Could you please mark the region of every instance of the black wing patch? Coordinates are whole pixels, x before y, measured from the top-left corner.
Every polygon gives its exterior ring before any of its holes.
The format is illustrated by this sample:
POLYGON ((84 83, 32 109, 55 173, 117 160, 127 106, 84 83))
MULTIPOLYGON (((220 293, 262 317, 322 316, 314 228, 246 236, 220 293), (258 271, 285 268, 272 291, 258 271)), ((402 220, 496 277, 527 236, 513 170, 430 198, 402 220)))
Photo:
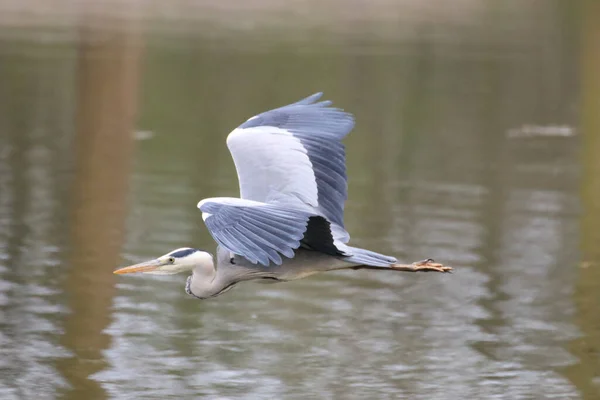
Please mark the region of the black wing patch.
POLYGON ((341 256, 346 255, 336 247, 331 232, 330 223, 324 217, 318 216, 311 216, 308 221, 307 228, 301 241, 301 244, 305 247, 312 250, 317 251, 334 256, 341 256))

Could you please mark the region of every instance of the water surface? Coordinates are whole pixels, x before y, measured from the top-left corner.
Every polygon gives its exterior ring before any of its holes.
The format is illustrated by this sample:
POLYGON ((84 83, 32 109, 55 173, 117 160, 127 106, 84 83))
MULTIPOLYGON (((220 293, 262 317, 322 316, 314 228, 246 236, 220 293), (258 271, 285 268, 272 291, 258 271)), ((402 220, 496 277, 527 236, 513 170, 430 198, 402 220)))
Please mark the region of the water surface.
POLYGON ((393 7, 383 2, 337 14, 335 1, 314 19, 304 3, 288 9, 264 3, 251 12, 179 2, 168 12, 159 6, 83 13, 48 12, 47 19, 10 8, 0 20, 0 287, 0 396, 4 399, 38 398, 393 399, 599 399, 598 238, 597 114, 589 104, 598 104, 597 53, 596 11, 551 1, 531 7, 515 2, 471 1, 425 7, 409 0, 393 7), (185 276, 113 276, 112 269, 184 246, 215 249, 194 204, 205 197, 238 195, 235 170, 224 142, 227 133, 253 114, 298 100, 317 91, 357 116, 357 127, 346 140, 350 198, 346 206, 346 223, 354 244, 397 256, 406 263, 430 257, 456 268, 454 275, 358 272, 337 272, 280 285, 245 284, 216 300, 200 302, 184 294, 185 276))

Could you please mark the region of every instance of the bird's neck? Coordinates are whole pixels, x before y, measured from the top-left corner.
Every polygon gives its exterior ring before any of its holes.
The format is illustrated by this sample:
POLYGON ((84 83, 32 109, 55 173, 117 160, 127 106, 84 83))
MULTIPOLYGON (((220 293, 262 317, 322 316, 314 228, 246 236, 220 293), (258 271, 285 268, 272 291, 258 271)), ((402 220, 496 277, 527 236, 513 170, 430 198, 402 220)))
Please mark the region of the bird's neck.
POLYGON ((217 296, 226 292, 242 281, 250 280, 268 277, 272 275, 271 271, 266 271, 262 268, 258 268, 254 265, 250 266, 235 264, 227 264, 218 268, 203 266, 196 267, 193 271, 193 275, 190 277, 186 286, 187 293, 204 300, 205 299, 217 296))
POLYGON ((216 280, 216 271, 213 265, 201 265, 195 267, 192 272, 192 274, 188 279, 186 290, 189 294, 202 299, 212 297, 221 290, 216 280))
POLYGON ((205 299, 217 296, 232 288, 239 281, 229 274, 230 269, 225 268, 217 269, 212 265, 202 265, 195 268, 186 288, 190 294, 201 299, 205 299))

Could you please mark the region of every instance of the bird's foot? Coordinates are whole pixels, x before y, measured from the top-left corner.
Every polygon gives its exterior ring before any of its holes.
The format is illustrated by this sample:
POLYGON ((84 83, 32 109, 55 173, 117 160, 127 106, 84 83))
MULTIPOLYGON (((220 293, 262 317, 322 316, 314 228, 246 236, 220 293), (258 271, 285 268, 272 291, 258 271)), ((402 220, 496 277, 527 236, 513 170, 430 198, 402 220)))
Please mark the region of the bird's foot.
POLYGON ((428 259, 412 263, 415 272, 431 272, 452 273, 452 267, 448 267, 443 265, 444 264, 436 263, 433 259, 429 258, 428 259))

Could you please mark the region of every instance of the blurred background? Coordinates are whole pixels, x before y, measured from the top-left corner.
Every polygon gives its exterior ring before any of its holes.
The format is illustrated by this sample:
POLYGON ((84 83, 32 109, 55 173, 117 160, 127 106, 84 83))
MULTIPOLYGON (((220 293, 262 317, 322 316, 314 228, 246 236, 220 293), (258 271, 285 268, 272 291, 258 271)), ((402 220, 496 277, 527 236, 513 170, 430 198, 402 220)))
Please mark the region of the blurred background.
POLYGON ((71 0, 0 0, 0 397, 4 399, 197 399, 600 399, 600 2, 596 1, 446 0, 255 0, 85 1, 71 0), (293 102, 318 91, 357 117, 357 127, 347 140, 350 200, 346 204, 346 223, 355 243, 409 262, 431 257, 455 268, 454 275, 353 272, 331 273, 292 283, 268 286, 247 284, 215 300, 200 302, 184 294, 185 276, 113 276, 112 269, 184 246, 215 250, 195 205, 203 197, 238 195, 236 173, 225 144, 226 135, 244 120, 262 111, 293 102))

